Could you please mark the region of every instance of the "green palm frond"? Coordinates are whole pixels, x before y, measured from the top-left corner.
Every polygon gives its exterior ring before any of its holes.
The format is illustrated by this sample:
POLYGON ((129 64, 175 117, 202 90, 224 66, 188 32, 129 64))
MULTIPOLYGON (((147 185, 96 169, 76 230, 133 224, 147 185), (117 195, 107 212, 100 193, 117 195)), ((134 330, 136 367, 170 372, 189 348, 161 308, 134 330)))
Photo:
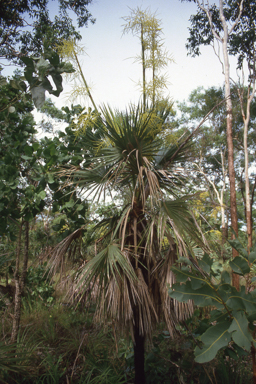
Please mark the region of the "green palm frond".
MULTIPOLYGON (((202 238, 202 233, 200 233, 199 228, 196 224, 195 220, 193 216, 186 203, 184 198, 173 200, 167 200, 163 201, 162 206, 162 210, 167 214, 169 219, 170 219, 169 224, 173 229, 176 235, 181 239, 187 240, 185 248, 190 247, 191 241, 196 242, 194 243, 200 244, 201 247, 205 248, 205 244, 202 238)), ((184 244, 182 240, 181 243, 184 244)))
POLYGON ((189 133, 183 135, 178 139, 176 143, 171 144, 163 146, 160 149, 158 153, 155 158, 155 165, 156 167, 161 169, 162 168, 167 169, 170 167, 175 166, 178 162, 181 165, 188 160, 188 156, 187 154, 189 149, 190 151, 193 146, 193 142, 189 141, 187 142, 186 141, 189 134, 189 133), (182 142, 186 142, 186 143, 184 146, 182 142))

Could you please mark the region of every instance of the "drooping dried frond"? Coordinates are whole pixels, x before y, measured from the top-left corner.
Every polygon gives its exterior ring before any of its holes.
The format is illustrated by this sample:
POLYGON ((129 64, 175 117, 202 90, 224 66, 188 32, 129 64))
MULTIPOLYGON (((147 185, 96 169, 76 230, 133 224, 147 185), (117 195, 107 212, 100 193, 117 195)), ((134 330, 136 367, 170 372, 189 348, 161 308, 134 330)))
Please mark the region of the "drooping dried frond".
POLYGON ((130 260, 126 256, 125 252, 121 252, 119 245, 113 243, 110 244, 85 265, 79 272, 76 282, 77 288, 80 292, 82 291, 86 291, 88 287, 92 284, 97 286, 97 300, 101 301, 100 299, 104 296, 108 288, 109 283, 112 278, 118 283, 119 279, 124 275, 128 281, 134 282, 137 278, 135 273, 131 265, 130 260))
POLYGON ((71 246, 73 242, 82 236, 82 232, 84 228, 85 227, 83 227, 76 230, 68 236, 57 245, 55 246, 53 250, 51 250, 50 258, 48 263, 50 267, 49 270, 49 274, 52 275, 56 275, 56 273, 60 271, 59 270, 60 266, 64 264, 68 249, 70 249, 71 246))
POLYGON ((175 325, 180 322, 190 317, 193 313, 193 304, 191 300, 187 303, 182 303, 183 305, 179 302, 170 298, 167 291, 166 286, 172 286, 176 281, 174 273, 170 269, 177 260, 177 256, 176 245, 175 246, 170 247, 164 261, 160 264, 158 272, 160 282, 161 282, 160 290, 162 307, 161 308, 164 314, 165 321, 168 327, 170 334, 172 334, 175 329, 175 325))

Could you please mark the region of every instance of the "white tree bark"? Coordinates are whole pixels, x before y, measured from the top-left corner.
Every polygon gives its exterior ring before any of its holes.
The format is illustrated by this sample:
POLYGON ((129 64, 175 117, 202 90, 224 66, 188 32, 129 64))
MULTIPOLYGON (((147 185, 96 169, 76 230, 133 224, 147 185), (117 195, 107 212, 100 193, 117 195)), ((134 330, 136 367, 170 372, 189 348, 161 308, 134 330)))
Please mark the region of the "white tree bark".
MULTIPOLYGON (((221 36, 215 29, 213 23, 208 0, 207 3, 207 7, 205 7, 204 2, 200 2, 200 0, 196 0, 199 7, 207 16, 213 37, 221 43, 224 65, 225 87, 226 108, 227 116, 227 130, 228 164, 230 187, 230 201, 231 223, 233 229, 238 236, 238 224, 237 213, 236 192, 235 180, 234 157, 233 147, 232 124, 232 104, 230 86, 230 68, 228 50, 228 44, 229 36, 239 21, 242 13, 244 0, 241 0, 239 7, 239 12, 238 16, 230 28, 228 30, 228 25, 224 14, 223 5, 223 0, 219 0, 219 14, 223 30, 223 35, 221 36)), ((233 273, 233 285, 239 290, 239 276, 233 273)), ((232 249, 233 258, 234 257, 238 256, 238 252, 234 249, 232 249)))

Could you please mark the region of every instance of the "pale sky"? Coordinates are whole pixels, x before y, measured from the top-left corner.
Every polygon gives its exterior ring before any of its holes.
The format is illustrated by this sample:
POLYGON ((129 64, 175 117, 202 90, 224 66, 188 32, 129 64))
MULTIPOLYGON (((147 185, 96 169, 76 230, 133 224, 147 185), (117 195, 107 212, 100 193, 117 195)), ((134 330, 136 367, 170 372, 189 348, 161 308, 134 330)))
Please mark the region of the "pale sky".
MULTIPOLYGON (((141 79, 141 65, 134 62, 134 57, 140 53, 140 44, 139 39, 131 34, 122 35, 123 17, 130 14, 129 7, 133 9, 139 6, 144 10, 148 7, 152 13, 156 12, 158 18, 162 20, 162 24, 166 49, 173 55, 175 63, 169 65, 166 71, 169 79, 168 93, 174 100, 182 101, 188 98, 190 92, 199 86, 209 87, 214 86, 222 86, 224 82, 221 65, 213 51, 212 47, 203 47, 201 56, 194 58, 187 56, 187 51, 185 47, 186 41, 189 34, 188 27, 190 26, 189 17, 196 12, 196 4, 177 0, 160 0, 156 1, 150 0, 95 0, 89 9, 97 21, 94 25, 90 24, 81 31, 83 38, 82 43, 88 56, 81 57, 82 64, 85 77, 91 87, 92 93, 97 105, 108 104, 113 108, 125 109, 131 103, 137 103, 140 96, 136 83, 141 79)), ((235 61, 230 68, 235 72, 235 61)), ((69 86, 63 89, 68 93, 69 86)), ((63 95, 57 104, 60 106, 63 95)))
MULTIPOLYGON (((165 47, 173 57, 176 63, 171 63, 163 72, 167 73, 169 82, 167 93, 174 101, 182 101, 187 99, 192 90, 200 86, 207 88, 211 86, 222 86, 224 82, 221 65, 212 48, 213 47, 201 47, 201 56, 194 58, 188 56, 185 46, 189 33, 188 29, 190 25, 189 19, 191 15, 196 13, 197 8, 194 2, 175 0, 94 0, 88 9, 97 22, 79 30, 83 38, 81 42, 87 54, 80 57, 80 59, 85 77, 91 88, 91 92, 97 105, 107 104, 114 109, 124 110, 130 103, 137 104, 140 98, 140 92, 136 84, 142 79, 141 72, 141 64, 134 62, 134 57, 140 54, 141 47, 139 39, 131 34, 122 34, 124 21, 122 17, 129 16, 130 10, 139 7, 143 10, 148 9, 162 21, 163 35, 165 42, 165 47)), ((51 97, 59 108, 68 103, 67 97, 70 93, 71 84, 64 82, 64 90, 59 98, 51 97)), ((49 2, 51 17, 58 12, 58 2, 53 0, 49 2)), ((235 60, 234 57, 231 61, 231 76, 237 81, 235 60)), ((80 103, 89 106, 89 101, 84 103, 78 99, 74 104, 80 103)))

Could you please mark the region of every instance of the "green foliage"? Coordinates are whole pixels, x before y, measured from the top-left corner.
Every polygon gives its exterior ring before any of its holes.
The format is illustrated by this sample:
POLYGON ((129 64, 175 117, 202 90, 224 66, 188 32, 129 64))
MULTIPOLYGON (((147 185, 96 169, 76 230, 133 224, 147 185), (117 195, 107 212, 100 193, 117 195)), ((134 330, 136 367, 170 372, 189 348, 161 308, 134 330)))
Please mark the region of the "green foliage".
MULTIPOLYGON (((55 303, 49 308, 44 306, 40 299, 39 301, 31 303, 31 311, 27 312, 22 309, 21 327, 18 339, 18 349, 16 353, 15 371, 12 371, 11 353, 5 354, 5 345, 1 345, 0 364, 2 357, 9 368, 5 370, 0 370, 0 380, 11 384, 15 383, 34 384, 63 384, 67 382, 82 383, 130 383, 134 378, 133 345, 131 340, 119 339, 117 355, 111 324, 107 322, 103 328, 93 321, 90 308, 82 308, 76 309, 69 305, 55 303), (26 358, 19 361, 19 357, 26 358)), ((169 383, 170 381, 206 384, 243 384, 251 381, 251 375, 246 368, 248 364, 248 357, 241 355, 237 361, 236 349, 228 349, 230 359, 225 359, 223 353, 218 354, 218 359, 208 365, 195 364, 192 351, 194 344, 190 334, 181 325, 179 329, 180 335, 172 339, 161 323, 159 330, 154 333, 152 345, 148 345, 145 357, 146 382, 156 384, 169 383), (213 381, 209 381, 209 375, 213 381)), ((200 313, 196 313, 193 319, 186 321, 190 328, 199 322, 200 313)), ((5 333, 9 328, 9 320, 6 318, 5 333)))
MULTIPOLYGON (((0 380, 4 380, 8 374, 12 373, 12 372, 20 374, 24 374, 26 371, 25 359, 26 359, 25 351, 16 353, 18 352, 15 349, 15 345, 11 344, 7 344, 3 342, 0 342, 0 380)), ((4 381, 0 381, 4 383, 6 382, 4 381)))
MULTIPOLYGON (((63 90, 62 83, 62 73, 70 73, 75 72, 71 64, 65 62, 61 62, 58 54, 54 50, 44 47, 44 52, 41 56, 37 58, 33 57, 22 57, 21 59, 26 66, 24 72, 24 76, 29 85, 32 96, 33 101, 36 107, 39 108, 44 104, 45 100, 45 91, 47 91, 51 94, 58 97, 63 90), (49 76, 51 78, 55 86, 55 90, 49 80, 49 76)), ((10 84, 14 87, 17 87, 22 90, 26 92, 26 84, 20 81, 20 82, 10 84)))
POLYGON ((53 1, 41 0, 30 0, 21 2, 16 0, 11 1, 1 0, 0 33, 1 44, 0 49, 0 56, 12 60, 16 63, 20 63, 19 56, 31 55, 38 56, 42 53, 43 42, 46 42, 49 47, 54 48, 63 39, 67 39, 74 36, 77 39, 81 39, 81 35, 76 30, 73 24, 73 17, 71 17, 70 12, 77 17, 78 28, 88 25, 88 21, 95 22, 87 7, 91 4, 92 0, 59 0, 56 9, 53 1))
POLYGON ((54 289, 53 284, 49 283, 47 273, 46 263, 43 265, 39 265, 36 267, 29 267, 27 272, 26 279, 26 289, 28 290, 30 298, 34 301, 41 300, 46 304, 44 305, 50 305, 54 299, 53 295, 54 289))
POLYGON ((30 175, 31 180, 35 174, 37 154, 38 148, 32 136, 36 133, 34 120, 31 113, 32 109, 31 102, 21 98, 20 102, 16 106, 14 112, 10 113, 7 108, 11 100, 20 98, 20 91, 7 84, 0 87, 1 100, 0 105, 0 128, 2 140, 0 146, 0 180, 0 199, 1 197, 0 210, 2 219, 0 225, 0 233, 13 236, 14 230, 8 219, 10 218, 15 221, 23 215, 27 221, 32 216, 41 210, 44 204, 42 195, 39 195, 43 190, 27 182, 30 175), (34 167, 34 171, 32 173, 32 167, 34 167))
MULTIPOLYGON (((254 338, 254 323, 256 312, 255 291, 248 291, 243 285, 238 292, 231 284, 230 274, 224 270, 219 281, 215 279, 212 269, 213 262, 209 256, 205 254, 202 260, 198 263, 190 263, 186 266, 176 267, 172 268, 176 275, 177 283, 169 288, 169 295, 178 301, 185 302, 192 299, 197 307, 206 307, 210 306, 215 309, 210 312, 207 324, 207 329, 204 328, 199 340, 204 344, 199 344, 195 349, 195 361, 202 363, 212 360, 216 355, 219 350, 229 346, 231 341, 234 348, 237 348, 237 354, 242 349, 250 352, 251 348, 256 342, 254 338)), ((251 250, 252 256, 244 249, 238 239, 229 242, 232 246, 239 251, 240 255, 228 263, 234 272, 246 278, 248 274, 252 270, 255 259, 256 244, 251 250)))
MULTIPOLYGON (((70 201, 70 188, 60 189, 62 178, 52 172, 58 167, 70 163, 78 166, 83 160, 84 139, 77 138, 71 127, 66 128, 66 132, 59 132, 58 137, 42 139, 39 143, 35 137, 36 132, 34 119, 31 113, 33 106, 23 89, 24 82, 17 74, 10 83, 5 82, 0 87, 1 98, 0 109, 0 130, 2 138, 0 146, 1 160, 0 174, 1 178, 0 187, 0 211, 2 219, 0 225, 0 233, 14 240, 17 232, 16 222, 21 219, 31 221, 37 214, 42 213, 52 197, 54 202, 52 212, 59 212, 65 215, 65 222, 57 231, 61 230, 65 226, 67 230, 62 232, 62 237, 83 225, 88 205, 74 194, 70 201), (10 113, 10 106, 15 105, 14 110, 10 113)), ((25 73, 32 86, 37 84, 43 90, 47 89, 51 92, 47 85, 48 77, 54 75, 61 82, 61 73, 67 70, 65 63, 61 63, 57 54, 46 48, 44 59, 23 58, 27 65, 25 73)), ((64 117, 72 116, 74 107, 64 113, 64 117)), ((58 94, 61 90, 59 82, 56 91, 58 94)), ((51 108, 51 114, 56 114, 56 109, 51 108)))
MULTIPOLYGON (((194 150, 195 158, 192 166, 196 176, 196 182, 192 187, 194 191, 205 189, 208 192, 202 192, 198 197, 200 204, 198 204, 198 211, 206 218, 207 222, 201 220, 201 225, 210 246, 218 256, 226 258, 230 256, 229 245, 224 241, 228 234, 228 209, 230 197, 229 191, 228 170, 228 157, 226 133, 226 122, 225 103, 221 103, 213 112, 201 127, 194 141, 194 150), (224 224, 226 227, 224 238, 222 227, 224 224), (221 196, 222 198, 222 211, 221 208, 221 196), (219 239, 216 237, 219 232, 219 239)), ((236 87, 231 87, 233 111, 232 127, 234 150, 234 165, 236 170, 237 184, 237 198, 238 224, 241 229, 246 224, 244 205, 245 198, 244 151, 243 144, 244 134, 244 124, 241 113, 241 107, 236 87)), ((178 121, 180 125, 184 127, 190 126, 197 126, 206 114, 217 104, 225 99, 225 93, 223 88, 211 87, 207 89, 200 87, 192 91, 186 103, 179 103, 179 109, 181 112, 181 117, 178 121)), ((251 129, 248 133, 248 153, 251 170, 249 179, 251 192, 254 187, 255 176, 253 171, 254 161, 256 155, 255 148, 255 130, 251 129)), ((250 119, 250 123, 253 128, 255 122, 255 101, 252 101, 250 119)), ((245 96, 248 90, 244 90, 244 105, 246 105, 245 96)), ((255 208, 253 203, 252 208, 254 214, 255 208)))
MULTIPOLYGON (((242 10, 241 17, 237 24, 236 24, 228 42, 229 49, 229 53, 238 56, 238 66, 241 67, 244 57, 248 63, 252 64, 255 60, 252 53, 255 49, 256 35, 256 31, 254 21, 255 20, 256 8, 255 4, 249 0, 245 0, 242 4, 242 10)), ((189 28, 190 34, 186 46, 189 52, 193 56, 200 55, 200 45, 207 45, 211 44, 214 38, 207 16, 203 10, 199 6, 196 14, 190 17, 191 27, 189 28)), ((235 1, 232 0, 224 3, 223 10, 227 22, 234 22, 238 16, 239 12, 239 4, 235 1)), ((211 16, 212 25, 216 33, 221 34, 223 31, 223 27, 220 20, 219 7, 214 3, 209 6, 208 12, 211 16)))
POLYGON ((36 384, 58 384, 61 382, 61 378, 65 376, 66 372, 66 368, 61 367, 63 359, 62 354, 57 357, 49 353, 47 353, 47 355, 43 361, 42 364, 46 372, 37 379, 36 384))

